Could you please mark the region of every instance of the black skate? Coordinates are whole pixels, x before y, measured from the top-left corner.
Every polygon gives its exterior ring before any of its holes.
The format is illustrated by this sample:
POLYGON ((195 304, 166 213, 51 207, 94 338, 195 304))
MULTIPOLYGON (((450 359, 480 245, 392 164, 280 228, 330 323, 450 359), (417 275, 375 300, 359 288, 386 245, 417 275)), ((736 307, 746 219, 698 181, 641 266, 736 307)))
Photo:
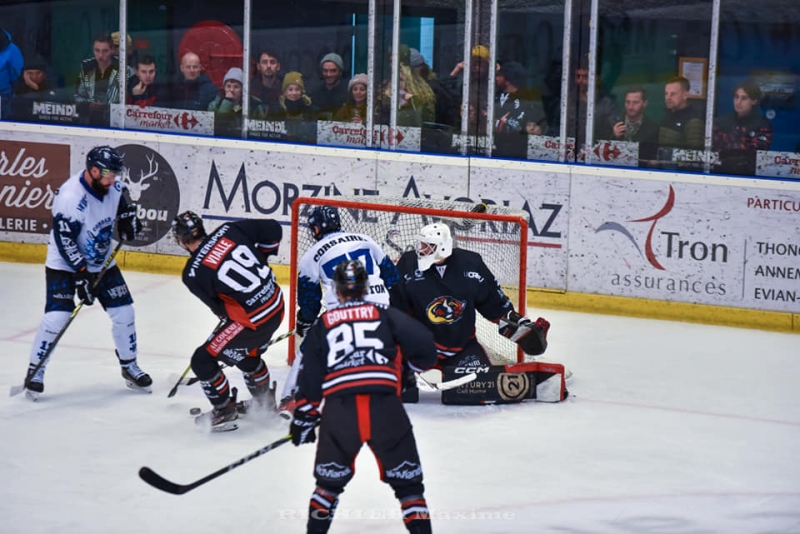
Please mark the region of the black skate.
POLYGON ((136 360, 129 360, 125 362, 121 362, 121 374, 127 385, 130 389, 148 393, 152 393, 152 378, 140 368, 136 360))
POLYGON ((27 398, 35 402, 37 401, 44 388, 43 382, 44 368, 42 365, 34 376, 33 372, 36 366, 30 363, 25 383, 25 394, 27 398))
POLYGON ((237 430, 239 425, 235 422, 238 418, 239 414, 237 408, 238 403, 233 400, 229 399, 227 403, 220 407, 215 407, 210 411, 197 416, 194 421, 196 425, 209 427, 212 432, 222 432, 237 430))
POLYGON ((264 388, 260 391, 255 389, 256 395, 251 398, 236 403, 238 413, 242 416, 248 415, 257 417, 270 416, 278 413, 276 399, 276 382, 273 382, 272 387, 264 388))

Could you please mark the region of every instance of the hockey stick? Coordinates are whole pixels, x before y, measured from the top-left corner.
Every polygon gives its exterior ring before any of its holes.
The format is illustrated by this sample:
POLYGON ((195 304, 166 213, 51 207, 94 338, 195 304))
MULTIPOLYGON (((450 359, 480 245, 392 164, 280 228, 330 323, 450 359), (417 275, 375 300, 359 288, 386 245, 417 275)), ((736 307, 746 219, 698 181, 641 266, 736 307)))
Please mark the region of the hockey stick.
POLYGON ((212 473, 189 484, 182 485, 169 481, 158 474, 148 467, 142 467, 139 471, 139 475, 142 480, 153 487, 174 495, 182 495, 238 467, 290 441, 291 439, 291 433, 264 447, 212 473))
POLYGON ((455 388, 471 382, 477 378, 477 374, 473 372, 459 378, 438 383, 433 383, 424 378, 420 373, 416 374, 417 378, 425 390, 432 391, 443 391, 455 388))
MULTIPOLYGON (((173 397, 177 392, 179 385, 184 384, 183 380, 191 369, 191 363, 186 369, 168 394, 168 398, 173 397)), ((295 334, 295 330, 291 330, 273 339, 268 343, 267 348, 295 334)), ((189 386, 199 381, 200 379, 196 377, 192 377, 185 382, 185 385, 189 386)), ((219 327, 223 323, 220 323, 219 327)))
MULTIPOLYGON (((41 368, 47 360, 61 338, 84 304, 82 299, 74 309, 66 322, 39 360, 32 372, 28 373, 22 386, 12 386, 10 390, 10 396, 15 396, 27 389, 30 384, 30 380, 41 368)), ((122 246, 122 240, 120 240, 102 267, 96 279, 92 285, 93 290, 97 288, 102 278, 122 246)))
MULTIPOLYGON (((168 398, 173 397, 177 392, 179 386, 182 382, 191 369, 191 362, 181 375, 176 383, 168 393, 168 398)), ((224 319, 220 319, 217 325, 214 329, 212 335, 215 334, 224 323, 224 319)))

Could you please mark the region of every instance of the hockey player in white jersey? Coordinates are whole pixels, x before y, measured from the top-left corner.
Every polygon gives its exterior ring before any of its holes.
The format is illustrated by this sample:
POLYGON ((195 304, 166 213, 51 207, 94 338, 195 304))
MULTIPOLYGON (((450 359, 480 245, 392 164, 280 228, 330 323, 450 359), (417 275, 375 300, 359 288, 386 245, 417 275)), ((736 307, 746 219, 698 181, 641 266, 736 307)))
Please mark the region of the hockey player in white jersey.
MULTIPOLYGON (((295 327, 296 336, 304 337, 313 324, 320 312, 324 303, 326 309, 334 309, 339 303, 333 284, 333 274, 336 267, 342 260, 358 260, 364 265, 368 275, 368 293, 363 297, 366 302, 389 305, 389 290, 398 280, 397 269, 381 247, 370 237, 363 234, 343 232, 338 210, 331 206, 315 206, 311 211, 308 218, 308 227, 316 243, 307 250, 299 261, 297 287, 298 310, 295 327)), ((281 399, 282 409, 290 402, 295 386, 301 358, 297 357, 283 387, 281 399)))
POLYGON ((96 297, 112 320, 112 333, 123 379, 130 388, 150 392, 152 380, 137 364, 137 344, 133 303, 128 287, 117 264, 113 260, 98 283, 98 274, 112 252, 112 240, 115 221, 120 239, 133 240, 141 226, 136 214, 136 206, 128 204, 123 194, 123 184, 117 177, 124 169, 123 156, 110 146, 100 146, 92 149, 86 156, 86 168, 72 176, 59 188, 53 202, 53 221, 46 260, 46 298, 45 311, 30 352, 28 374, 25 384, 27 397, 35 401, 44 389, 44 374, 47 361, 38 364, 75 309, 74 294, 86 305, 92 305, 96 297))

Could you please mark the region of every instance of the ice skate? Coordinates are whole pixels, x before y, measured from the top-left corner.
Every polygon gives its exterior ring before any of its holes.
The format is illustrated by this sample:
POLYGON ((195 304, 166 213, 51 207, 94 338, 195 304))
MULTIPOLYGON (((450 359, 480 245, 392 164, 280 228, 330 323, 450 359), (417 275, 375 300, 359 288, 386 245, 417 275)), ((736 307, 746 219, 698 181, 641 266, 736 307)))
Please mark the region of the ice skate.
POLYGON ((214 407, 211 411, 201 414, 195 418, 195 424, 199 426, 204 426, 209 427, 212 432, 224 432, 238 429, 238 424, 235 422, 238 418, 239 413, 237 407, 237 402, 233 399, 228 399, 227 403, 219 407, 214 407))
POLYGON ((27 398, 35 402, 38 401, 40 395, 44 389, 43 379, 44 373, 44 366, 41 366, 34 376, 33 372, 36 366, 30 363, 25 384, 25 394, 27 398))
POLYGON ((127 387, 131 389, 148 393, 152 393, 152 378, 140 368, 136 360, 130 360, 126 362, 121 362, 121 374, 126 383, 127 387))

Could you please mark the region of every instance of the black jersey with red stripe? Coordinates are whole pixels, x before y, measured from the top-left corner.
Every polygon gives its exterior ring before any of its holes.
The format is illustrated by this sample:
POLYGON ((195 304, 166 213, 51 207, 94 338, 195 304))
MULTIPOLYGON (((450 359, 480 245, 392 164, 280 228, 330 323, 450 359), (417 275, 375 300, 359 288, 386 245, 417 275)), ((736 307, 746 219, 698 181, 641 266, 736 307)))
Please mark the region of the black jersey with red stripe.
POLYGON ((436 362, 433 336, 422 324, 396 309, 358 300, 344 303, 340 307, 324 312, 308 333, 301 347, 303 362, 298 381, 299 405, 308 402, 317 406, 323 397, 346 394, 375 393, 390 393, 399 394, 401 369, 403 358, 419 369, 430 369, 436 362))
POLYGON ((408 313, 427 327, 433 332, 440 357, 445 358, 454 356, 466 347, 475 336, 476 313, 480 313, 488 320, 496 322, 514 308, 513 304, 502 290, 493 274, 479 255, 474 252, 455 248, 443 264, 432 266, 424 272, 418 271, 418 263, 415 251, 407 251, 399 259, 397 265, 400 281, 391 288, 391 304, 408 313))
POLYGON ((206 237, 191 256, 184 269, 182 277, 184 284, 219 317, 227 317, 252 330, 273 319, 282 320, 284 309, 283 294, 268 263, 268 255, 277 254, 283 230, 277 221, 269 219, 255 219, 225 223, 206 237))

